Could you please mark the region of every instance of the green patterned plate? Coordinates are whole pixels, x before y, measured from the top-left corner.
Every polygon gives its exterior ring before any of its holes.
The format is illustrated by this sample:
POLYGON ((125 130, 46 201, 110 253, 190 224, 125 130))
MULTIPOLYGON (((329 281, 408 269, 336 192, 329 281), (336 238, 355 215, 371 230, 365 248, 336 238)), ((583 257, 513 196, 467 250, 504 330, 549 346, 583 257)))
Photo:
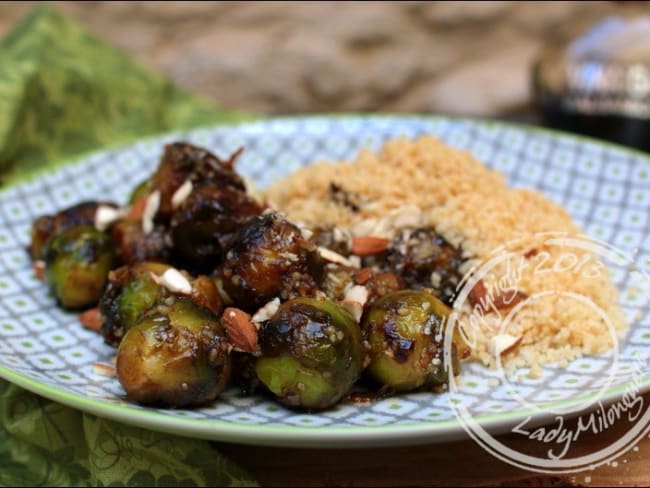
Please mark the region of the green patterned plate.
MULTIPOLYGON (((232 389, 206 408, 165 410, 143 407, 124 401, 124 393, 116 379, 96 375, 91 365, 115 355, 99 336, 80 327, 75 316, 58 310, 43 284, 35 279, 25 250, 31 222, 37 216, 60 209, 84 199, 105 198, 124 202, 130 189, 155 167, 164 142, 185 139, 224 155, 241 146, 247 148, 238 168, 261 187, 305 164, 321 159, 335 160, 351 158, 364 146, 375 150, 387 139, 401 135, 434 134, 453 146, 469 150, 488 165, 504 173, 511 185, 537 188, 567 209, 587 233, 633 255, 637 270, 650 269, 650 166, 645 155, 591 140, 535 129, 492 122, 429 117, 346 116, 290 118, 196 130, 142 141, 124 148, 100 152, 0 192, 0 376, 53 400, 114 420, 188 436, 245 443, 293 446, 371 446, 445 441, 466 435, 449 402, 472 409, 475 421, 490 432, 503 431, 530 415, 535 423, 543 422, 557 408, 569 407, 598 393, 609 362, 606 357, 583 358, 572 362, 567 369, 547 367, 540 379, 521 381, 519 393, 527 398, 544 399, 545 410, 520 405, 494 373, 476 365, 467 365, 462 374, 463 391, 443 394, 413 393, 366 404, 345 403, 323 413, 307 414, 287 410, 265 398, 242 396, 232 389)), ((623 393, 640 358, 645 359, 650 341, 650 322, 647 296, 622 293, 621 304, 632 327, 620 347, 618 378, 605 389, 602 398, 612 400, 623 393)), ((633 277, 629 267, 613 264, 613 278, 621 291, 629 290, 633 277)), ((642 390, 650 386, 650 367, 641 369, 636 378, 642 390)))

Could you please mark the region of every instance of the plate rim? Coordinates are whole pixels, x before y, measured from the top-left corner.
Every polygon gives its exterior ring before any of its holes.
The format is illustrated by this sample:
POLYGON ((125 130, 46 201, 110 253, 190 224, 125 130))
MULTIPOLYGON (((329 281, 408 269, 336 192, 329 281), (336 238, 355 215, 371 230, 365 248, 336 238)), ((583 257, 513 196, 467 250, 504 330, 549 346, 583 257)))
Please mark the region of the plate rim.
MULTIPOLYGON (((432 421, 392 425, 368 426, 304 426, 240 424, 214 419, 209 420, 175 416, 160 412, 136 408, 121 400, 119 404, 103 399, 90 397, 58 389, 54 386, 43 383, 0 365, 0 377, 15 385, 67 406, 110 420, 166 433, 207 440, 242 444, 284 447, 337 448, 379 447, 378 442, 383 446, 437 443, 448 440, 458 440, 466 434, 462 424, 455 418, 438 422, 432 421)), ((544 420, 555 415, 550 411, 531 417, 535 409, 521 409, 514 413, 504 412, 478 416, 474 419, 488 432, 500 433, 506 428, 529 418, 527 426, 532 427, 542 424, 544 420)), ((616 400, 624 394, 628 386, 624 384, 606 390, 598 400, 604 405, 616 400)), ((577 404, 596 396, 591 394, 553 402, 546 408, 560 408, 577 404)), ((639 395, 650 391, 650 376, 646 376, 636 384, 639 395)))
MULTIPOLYGON (((166 433, 201 439, 256 445, 319 448, 345 448, 432 443, 459 438, 466 433, 457 418, 438 421, 424 421, 405 424, 370 426, 300 426, 243 424, 214 419, 207 420, 169 415, 156 410, 152 411, 110 401, 61 390, 55 386, 40 382, 6 366, 0 365, 0 377, 15 385, 62 404, 101 417, 166 433)), ((489 118, 423 114, 346 113, 295 115, 261 118, 233 123, 214 124, 156 134, 113 145, 110 145, 44 166, 0 187, 0 194, 17 186, 33 181, 46 174, 64 167, 76 165, 101 154, 126 150, 136 145, 211 130, 235 130, 240 126, 320 119, 392 119, 418 122, 449 121, 459 123, 473 123, 488 126, 512 128, 520 131, 587 143, 628 153, 650 164, 650 155, 640 150, 590 137, 523 123, 489 118)), ((521 409, 514 412, 503 412, 481 415, 475 418, 487 430, 496 431, 531 416, 535 409, 521 409)), ((599 395, 594 393, 548 403, 547 409, 569 406, 599 395)), ((608 389, 599 397, 602 402, 614 401, 623 394, 627 386, 623 384, 608 389)), ((640 394, 650 390, 650 374, 646 373, 637 385, 640 394)), ((546 413, 535 416, 541 419, 546 413)))

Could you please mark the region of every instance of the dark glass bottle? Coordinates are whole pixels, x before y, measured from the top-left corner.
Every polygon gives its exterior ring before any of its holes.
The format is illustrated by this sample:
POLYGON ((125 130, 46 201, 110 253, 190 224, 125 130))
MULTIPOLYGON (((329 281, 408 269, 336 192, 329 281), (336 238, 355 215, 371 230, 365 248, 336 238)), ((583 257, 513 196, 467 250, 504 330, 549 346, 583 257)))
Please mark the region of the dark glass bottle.
POLYGON ((650 152, 650 9, 646 2, 639 2, 644 4, 642 9, 639 5, 622 8, 619 15, 611 15, 561 41, 547 46, 536 61, 533 71, 533 81, 535 101, 545 124, 550 127, 583 134, 623 144, 650 152))

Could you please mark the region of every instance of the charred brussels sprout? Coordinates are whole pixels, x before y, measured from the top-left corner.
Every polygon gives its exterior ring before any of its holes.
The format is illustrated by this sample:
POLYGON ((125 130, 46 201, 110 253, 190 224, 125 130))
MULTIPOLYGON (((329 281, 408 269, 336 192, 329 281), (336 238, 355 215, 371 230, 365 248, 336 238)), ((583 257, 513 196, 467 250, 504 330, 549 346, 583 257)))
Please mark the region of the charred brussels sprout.
POLYGON ((462 278, 460 268, 464 261, 461 249, 455 247, 448 242, 432 228, 418 228, 408 234, 400 237, 392 245, 386 258, 388 269, 397 272, 404 280, 407 286, 414 289, 433 288, 437 296, 446 304, 451 306, 455 298, 456 288, 462 278))
POLYGON ((360 329, 351 316, 334 302, 309 298, 298 298, 283 304, 273 318, 263 324, 259 334, 259 344, 263 355, 257 361, 255 369, 259 380, 283 403, 289 406, 313 410, 326 408, 336 403, 358 379, 363 369, 364 353, 360 329))
POLYGON ((239 190, 214 186, 205 186, 193 191, 174 213, 171 222, 171 235, 175 251, 175 255, 181 264, 192 270, 207 270, 212 271, 221 261, 223 248, 227 245, 232 236, 249 218, 262 213, 263 209, 258 203, 239 190))
POLYGON ((170 305, 159 305, 144 317, 126 333, 118 349, 117 360, 117 376, 130 399, 143 404, 180 407, 201 405, 214 400, 227 384, 230 376, 231 364, 224 332, 217 317, 208 310, 197 305, 189 299, 180 298, 170 305))
POLYGON ((388 294, 378 299, 364 315, 362 326, 365 337, 370 347, 370 363, 368 370, 371 376, 380 383, 398 391, 407 391, 444 382, 446 378, 443 357, 444 327, 450 310, 434 296, 423 291, 406 290, 388 294))
POLYGON ((189 295, 175 294, 167 288, 159 283, 160 277, 172 267, 165 264, 152 262, 144 262, 129 266, 124 266, 110 273, 109 278, 109 283, 99 305, 103 320, 101 332, 107 344, 117 346, 125 333, 137 323, 144 314, 148 312, 151 308, 165 300, 184 295, 198 305, 208 309, 218 316, 223 312, 223 304, 213 280, 205 276, 200 276, 193 279, 185 273, 185 278, 191 283, 192 291, 189 295))
POLYGON ((225 255, 225 259, 218 272, 218 277, 225 292, 238 307, 248 311, 254 311, 275 297, 285 299, 313 295, 317 288, 314 272, 318 258, 313 246, 303 238, 301 231, 298 227, 275 214, 267 213, 250 219, 232 241, 225 255))
POLYGON ((159 275, 170 267, 159 263, 139 263, 132 266, 124 266, 114 271, 110 274, 108 286, 100 301, 99 305, 103 320, 101 332, 107 344, 117 346, 124 335, 138 320, 166 294, 166 289, 154 281, 151 273, 159 275))
POLYGON ((236 173, 232 167, 234 160, 223 161, 207 150, 182 142, 177 142, 166 146, 160 163, 152 178, 151 189, 161 191, 160 207, 156 216, 164 220, 170 218, 173 211, 172 198, 175 192, 189 179, 195 187, 207 184, 222 187, 230 187, 242 191, 246 190, 245 184, 240 176, 236 173))
POLYGON ((66 230, 80 226, 92 226, 95 220, 95 216, 97 209, 100 205, 116 208, 113 203, 107 202, 85 201, 61 211, 53 215, 45 215, 35 220, 31 229, 31 240, 29 251, 32 259, 42 259, 45 247, 50 240, 66 230))
POLYGON ((74 309, 92 306, 100 299, 107 281, 108 275, 115 263, 114 246, 109 236, 89 226, 80 226, 66 230, 52 239, 45 249, 44 254, 45 266, 45 276, 55 296, 64 307, 74 309))

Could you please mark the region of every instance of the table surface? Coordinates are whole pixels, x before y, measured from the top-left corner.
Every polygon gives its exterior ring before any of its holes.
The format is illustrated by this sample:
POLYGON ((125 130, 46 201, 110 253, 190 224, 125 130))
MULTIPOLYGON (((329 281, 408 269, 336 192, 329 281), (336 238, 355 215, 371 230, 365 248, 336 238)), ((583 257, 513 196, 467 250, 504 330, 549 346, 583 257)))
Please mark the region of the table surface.
MULTIPOLYGON (((219 443, 218 448, 251 472, 263 486, 431 486, 479 486, 484 485, 519 486, 650 486, 650 464, 647 459, 650 449, 650 436, 646 436, 637 444, 611 462, 587 471, 576 473, 542 474, 522 470, 495 458, 470 439, 450 443, 391 448, 361 449, 302 449, 248 446, 219 443)), ((583 436, 574 444, 575 453, 593 452, 594 443, 608 444, 619 438, 631 425, 620 422, 598 436, 583 436)), ((528 449, 531 443, 512 433, 498 438, 515 448, 528 449)), ((645 405, 650 405, 650 392, 642 396, 645 405)))

